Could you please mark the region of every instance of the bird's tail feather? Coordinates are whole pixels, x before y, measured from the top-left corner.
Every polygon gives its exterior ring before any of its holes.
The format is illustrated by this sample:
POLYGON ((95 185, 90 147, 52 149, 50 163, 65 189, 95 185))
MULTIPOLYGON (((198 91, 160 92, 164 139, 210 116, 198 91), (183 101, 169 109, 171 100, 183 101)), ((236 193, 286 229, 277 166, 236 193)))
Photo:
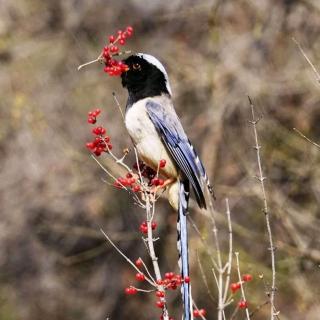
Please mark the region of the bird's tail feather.
MULTIPOLYGON (((182 279, 189 275, 189 269, 188 246, 187 218, 189 194, 189 182, 185 182, 179 181, 179 203, 177 227, 178 234, 177 245, 179 253, 179 259, 178 263, 180 268, 182 279)), ((182 296, 183 302, 183 320, 192 320, 193 318, 192 298, 191 293, 191 284, 183 282, 181 289, 182 296)))

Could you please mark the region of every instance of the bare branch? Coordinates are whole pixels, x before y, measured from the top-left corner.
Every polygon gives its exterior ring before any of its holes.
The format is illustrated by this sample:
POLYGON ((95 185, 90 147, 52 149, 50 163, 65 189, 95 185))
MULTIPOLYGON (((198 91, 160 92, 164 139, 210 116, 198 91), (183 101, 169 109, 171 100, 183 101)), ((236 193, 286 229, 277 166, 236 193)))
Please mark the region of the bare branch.
POLYGON ((299 49, 301 53, 304 57, 308 63, 311 67, 314 73, 315 73, 316 79, 317 82, 320 83, 320 75, 318 71, 307 55, 298 41, 293 37, 292 40, 295 42, 299 49))
POLYGON ((298 133, 301 137, 316 147, 320 149, 320 145, 313 141, 309 138, 307 137, 301 132, 297 129, 295 128, 293 128, 294 131, 298 133))
POLYGON ((271 320, 273 320, 275 315, 275 308, 274 304, 276 285, 276 279, 275 256, 275 248, 273 243, 273 239, 271 226, 270 221, 270 217, 267 200, 265 189, 264 182, 266 178, 264 177, 262 168, 260 151, 261 147, 258 140, 258 135, 256 126, 257 122, 255 118, 255 114, 253 102, 249 96, 248 97, 251 109, 252 117, 252 121, 251 121, 253 129, 255 143, 254 147, 256 151, 258 170, 259 173, 258 178, 260 182, 261 190, 263 201, 263 210, 265 217, 266 224, 269 241, 271 257, 272 281, 270 299, 271 310, 270 311, 271 316, 271 320))

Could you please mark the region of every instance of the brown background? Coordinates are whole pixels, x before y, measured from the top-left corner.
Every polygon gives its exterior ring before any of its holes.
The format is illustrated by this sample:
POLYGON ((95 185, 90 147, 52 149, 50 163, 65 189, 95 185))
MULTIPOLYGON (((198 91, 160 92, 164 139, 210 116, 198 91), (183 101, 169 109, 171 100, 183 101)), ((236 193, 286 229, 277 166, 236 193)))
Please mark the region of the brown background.
MULTIPOLYGON (((123 294, 123 288, 134 281, 134 271, 105 241, 98 230, 101 226, 132 259, 147 256, 137 229, 144 215, 126 194, 113 189, 102 181, 103 173, 89 155, 83 144, 91 138, 86 121, 86 112, 93 107, 103 108, 102 118, 111 136, 117 153, 130 144, 111 94, 115 90, 123 106, 127 95, 121 86, 119 79, 106 76, 97 64, 78 72, 77 66, 97 56, 108 35, 130 24, 135 27, 135 34, 126 48, 155 55, 166 65, 171 81, 177 111, 190 138, 196 146, 215 185, 221 244, 225 255, 227 251, 224 197, 230 198, 234 228, 235 250, 240 251, 241 271, 253 273, 254 280, 246 289, 251 310, 266 301, 265 288, 258 275, 263 274, 267 285, 270 279, 270 261, 259 184, 253 177, 256 173, 256 166, 247 94, 254 99, 261 120, 258 128, 262 146, 263 167, 268 178, 266 185, 277 251, 277 285, 276 306, 281 312, 281 319, 319 319, 319 253, 320 150, 300 138, 291 128, 297 128, 316 141, 320 141, 319 86, 312 71, 291 38, 295 37, 303 46, 315 65, 319 65, 320 3, 314 0, 234 1, 101 1, 59 0, 55 1, 25 0, 16 1, 2 0, 0 6, 0 197, 1 206, 0 233, 0 319, 47 320, 91 319, 157 319, 160 312, 154 307, 155 297, 151 294, 127 298, 123 294)), ((160 200, 157 212, 159 242, 157 246, 162 271, 177 271, 175 215, 165 201, 160 200)), ((200 274, 195 251, 200 254, 213 295, 216 291, 207 256, 196 233, 191 229, 191 260, 194 297, 199 305, 208 309, 208 319, 216 319, 216 304, 210 300, 200 274)), ((192 209, 191 213, 202 233, 213 247, 212 233, 205 218, 192 209)), ((170 295, 172 314, 179 320, 180 296, 178 290, 170 295)), ((254 319, 267 319, 269 307, 263 307, 254 319)), ((228 314, 233 311, 236 301, 228 310, 228 314)), ((243 319, 245 314, 239 313, 237 319, 243 319)))

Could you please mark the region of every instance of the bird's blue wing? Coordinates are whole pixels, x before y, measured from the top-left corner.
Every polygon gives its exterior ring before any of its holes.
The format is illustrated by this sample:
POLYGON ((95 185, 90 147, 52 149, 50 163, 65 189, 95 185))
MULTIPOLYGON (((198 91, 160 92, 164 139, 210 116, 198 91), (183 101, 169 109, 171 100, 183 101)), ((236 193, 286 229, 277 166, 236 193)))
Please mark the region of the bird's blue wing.
POLYGON ((203 190, 203 180, 205 174, 203 166, 196 153, 192 145, 188 139, 184 131, 179 119, 172 106, 167 106, 165 107, 159 103, 150 99, 146 104, 147 112, 163 141, 177 165, 191 183, 198 203, 201 208, 206 206, 203 190))

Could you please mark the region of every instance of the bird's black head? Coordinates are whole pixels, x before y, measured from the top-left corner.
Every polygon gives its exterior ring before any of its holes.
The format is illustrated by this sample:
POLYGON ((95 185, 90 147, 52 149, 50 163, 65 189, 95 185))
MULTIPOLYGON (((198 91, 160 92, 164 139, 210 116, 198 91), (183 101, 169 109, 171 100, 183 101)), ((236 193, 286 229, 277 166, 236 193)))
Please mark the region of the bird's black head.
POLYGON ((144 54, 137 54, 129 57, 123 61, 129 67, 128 71, 122 73, 121 77, 123 87, 127 88, 129 95, 130 102, 133 103, 144 98, 157 96, 162 94, 166 94, 171 95, 171 91, 167 74, 162 64, 154 57, 150 55, 144 54))

